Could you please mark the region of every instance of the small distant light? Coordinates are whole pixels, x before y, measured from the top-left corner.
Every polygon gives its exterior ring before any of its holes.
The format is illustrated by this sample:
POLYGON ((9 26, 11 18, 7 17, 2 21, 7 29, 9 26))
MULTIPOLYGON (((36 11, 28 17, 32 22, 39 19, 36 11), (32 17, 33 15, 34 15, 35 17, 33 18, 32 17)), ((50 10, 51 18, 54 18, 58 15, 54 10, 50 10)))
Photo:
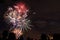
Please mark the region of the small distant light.
POLYGON ((36 12, 33 12, 33 14, 36 14, 36 12))

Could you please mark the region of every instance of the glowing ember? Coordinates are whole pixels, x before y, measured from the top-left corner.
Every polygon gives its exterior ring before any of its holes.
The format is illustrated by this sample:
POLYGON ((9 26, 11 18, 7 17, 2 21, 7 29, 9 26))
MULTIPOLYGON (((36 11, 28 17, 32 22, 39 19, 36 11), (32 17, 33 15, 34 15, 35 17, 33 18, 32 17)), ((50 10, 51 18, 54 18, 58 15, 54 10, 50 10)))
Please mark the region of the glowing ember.
POLYGON ((18 28, 19 29, 14 29, 12 32, 16 34, 16 38, 17 40, 19 36, 23 35, 23 32, 18 28))

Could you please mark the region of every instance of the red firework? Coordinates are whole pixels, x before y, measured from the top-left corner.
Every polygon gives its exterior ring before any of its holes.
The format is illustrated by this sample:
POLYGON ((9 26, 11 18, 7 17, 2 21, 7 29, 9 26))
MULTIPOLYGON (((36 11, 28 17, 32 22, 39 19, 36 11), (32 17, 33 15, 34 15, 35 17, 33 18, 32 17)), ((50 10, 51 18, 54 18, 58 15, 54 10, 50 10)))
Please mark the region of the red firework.
POLYGON ((25 3, 21 2, 20 2, 18 3, 13 7, 18 11, 18 12, 24 14, 28 9, 28 8, 25 3))

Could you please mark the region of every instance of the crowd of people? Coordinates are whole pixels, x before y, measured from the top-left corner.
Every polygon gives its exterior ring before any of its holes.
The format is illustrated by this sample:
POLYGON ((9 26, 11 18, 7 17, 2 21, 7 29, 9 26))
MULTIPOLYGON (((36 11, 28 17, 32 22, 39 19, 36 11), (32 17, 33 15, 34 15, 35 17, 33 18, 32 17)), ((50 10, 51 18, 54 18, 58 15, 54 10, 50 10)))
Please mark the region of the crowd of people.
MULTIPOLYGON (((22 36, 21 36, 17 39, 16 38, 14 33, 6 31, 5 30, 2 34, 2 38, 1 36, 0 40, 37 40, 38 39, 32 39, 34 38, 27 37, 27 39, 23 39, 25 38, 22 36)), ((56 40, 60 40, 60 34, 53 34, 53 39, 49 39, 49 36, 48 39, 47 39, 47 35, 45 34, 41 34, 41 36, 39 40, 56 40)))

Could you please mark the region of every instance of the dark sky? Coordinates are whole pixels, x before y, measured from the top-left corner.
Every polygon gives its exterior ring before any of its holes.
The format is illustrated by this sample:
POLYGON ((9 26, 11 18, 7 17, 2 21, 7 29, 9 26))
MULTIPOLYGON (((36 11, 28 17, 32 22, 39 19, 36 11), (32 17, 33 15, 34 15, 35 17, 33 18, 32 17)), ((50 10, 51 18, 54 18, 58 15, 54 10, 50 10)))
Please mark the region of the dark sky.
POLYGON ((14 0, 13 1, 11 0, 1 0, 0 3, 0 29, 2 30, 3 29, 7 29, 8 28, 6 23, 4 22, 3 17, 4 12, 6 11, 8 6, 12 6, 15 2, 24 1, 30 8, 30 15, 29 15, 33 25, 35 26, 31 29, 34 30, 41 32, 59 32, 60 30, 60 1, 58 0, 16 0, 18 1, 14 0), (35 11, 35 15, 34 13, 35 11))

